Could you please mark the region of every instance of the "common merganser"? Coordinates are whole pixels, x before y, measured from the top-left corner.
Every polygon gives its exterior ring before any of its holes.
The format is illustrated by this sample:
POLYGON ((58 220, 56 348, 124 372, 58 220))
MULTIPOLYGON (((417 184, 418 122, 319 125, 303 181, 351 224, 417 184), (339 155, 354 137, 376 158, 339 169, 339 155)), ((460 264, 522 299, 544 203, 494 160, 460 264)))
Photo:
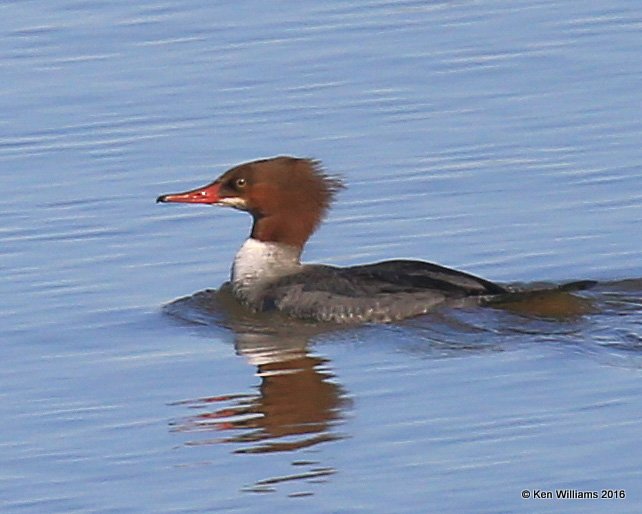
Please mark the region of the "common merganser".
POLYGON ((245 163, 231 168, 210 184, 187 192, 158 196, 157 202, 197 203, 227 206, 249 212, 254 219, 250 236, 236 254, 227 286, 241 303, 253 311, 277 310, 293 318, 340 323, 390 322, 427 313, 441 305, 459 305, 478 304, 495 296, 511 292, 507 288, 475 276, 428 262, 412 260, 390 260, 372 264, 344 267, 316 264, 301 264, 300 257, 304 246, 325 215, 336 193, 344 187, 341 180, 325 174, 318 160, 282 156, 245 163))

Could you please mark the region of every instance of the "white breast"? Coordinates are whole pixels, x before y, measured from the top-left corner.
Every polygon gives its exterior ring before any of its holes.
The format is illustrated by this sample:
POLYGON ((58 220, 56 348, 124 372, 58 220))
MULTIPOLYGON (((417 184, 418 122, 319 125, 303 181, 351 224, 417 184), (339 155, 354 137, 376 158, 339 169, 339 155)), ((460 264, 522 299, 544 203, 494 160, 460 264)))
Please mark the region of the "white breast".
POLYGON ((235 257, 231 272, 231 279, 234 294, 242 300, 251 303, 255 300, 264 285, 280 277, 298 271, 301 267, 299 260, 299 248, 276 243, 264 242, 249 238, 241 247, 235 257))

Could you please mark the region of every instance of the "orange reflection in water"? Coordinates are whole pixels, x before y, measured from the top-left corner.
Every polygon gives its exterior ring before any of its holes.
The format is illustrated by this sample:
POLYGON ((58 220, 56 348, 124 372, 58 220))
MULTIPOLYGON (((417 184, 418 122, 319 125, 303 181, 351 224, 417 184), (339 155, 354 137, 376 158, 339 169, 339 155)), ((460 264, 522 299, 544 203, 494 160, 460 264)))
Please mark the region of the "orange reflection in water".
POLYGON ((258 375, 261 379, 257 394, 243 394, 221 395, 179 402, 202 412, 174 422, 174 430, 183 432, 224 431, 237 432, 223 438, 189 441, 187 445, 208 444, 222 442, 251 444, 235 450, 236 453, 258 453, 294 450, 307 447, 323 442, 341 439, 341 435, 333 432, 334 425, 342 418, 341 410, 348 402, 341 387, 332 380, 333 376, 325 366, 326 360, 316 356, 303 356, 290 360, 265 363, 258 366, 258 375))

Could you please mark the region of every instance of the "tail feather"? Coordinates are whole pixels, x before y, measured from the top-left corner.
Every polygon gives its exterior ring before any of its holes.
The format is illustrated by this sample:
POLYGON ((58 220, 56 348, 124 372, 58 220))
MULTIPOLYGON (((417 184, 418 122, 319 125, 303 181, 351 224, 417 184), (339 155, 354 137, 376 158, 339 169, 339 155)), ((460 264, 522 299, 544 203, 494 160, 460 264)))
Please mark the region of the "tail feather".
POLYGON ((584 290, 589 289, 595 286, 598 282, 594 280, 583 280, 579 281, 575 281, 560 285, 558 288, 561 291, 569 292, 580 291, 584 290))

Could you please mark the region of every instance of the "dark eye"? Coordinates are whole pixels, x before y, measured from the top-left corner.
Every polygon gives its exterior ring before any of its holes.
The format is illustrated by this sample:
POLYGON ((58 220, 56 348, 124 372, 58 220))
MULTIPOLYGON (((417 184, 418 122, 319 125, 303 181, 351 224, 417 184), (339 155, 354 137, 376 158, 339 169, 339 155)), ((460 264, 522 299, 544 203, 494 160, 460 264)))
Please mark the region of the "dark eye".
POLYGON ((236 178, 235 184, 237 188, 243 188, 245 187, 247 182, 245 178, 238 178, 237 180, 236 178))

